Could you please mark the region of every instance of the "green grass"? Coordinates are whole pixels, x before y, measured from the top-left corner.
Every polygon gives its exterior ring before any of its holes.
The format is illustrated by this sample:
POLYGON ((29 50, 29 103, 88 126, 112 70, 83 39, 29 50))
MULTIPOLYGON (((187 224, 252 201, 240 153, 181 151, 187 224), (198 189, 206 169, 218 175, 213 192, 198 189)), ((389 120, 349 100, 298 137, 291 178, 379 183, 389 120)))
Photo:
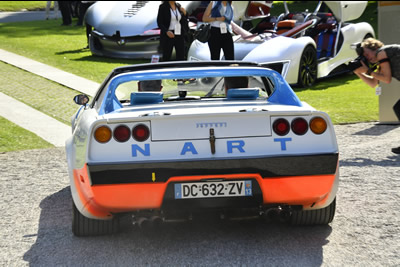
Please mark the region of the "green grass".
POLYGON ((19 69, 10 65, 4 63, 0 61, 0 92, 12 97, 66 124, 70 125, 71 116, 75 113, 78 107, 72 100, 75 95, 79 94, 79 92, 70 89, 41 77, 19 69), (11 79, 8 77, 19 77, 16 79, 11 79))
POLYGON ((327 78, 320 81, 310 89, 304 89, 296 88, 294 89, 299 98, 303 101, 305 101, 318 110, 326 112, 331 118, 334 124, 340 124, 373 121, 377 121, 379 116, 378 103, 378 98, 375 94, 375 89, 365 85, 357 76, 350 74, 345 74, 337 77, 327 78))
POLYGON ((31 149, 37 149, 50 148, 54 146, 36 135, 20 127, 0 116, 0 129, 2 129, 0 132, 0 153, 12 151, 26 150, 31 149))
POLYGON ((44 10, 46 6, 46 1, 0 1, 0 11, 9 11, 9 12, 13 11, 30 10, 30 11, 35 10, 44 10))
POLYGON ((88 79, 101 83, 103 80, 112 69, 125 65, 141 63, 150 61, 122 59, 115 59, 92 56, 89 49, 85 49, 87 42, 84 27, 69 26, 71 27, 61 26, 61 20, 47 20, 42 21, 7 23, 0 24, 0 48, 38 61, 47 64, 88 79))

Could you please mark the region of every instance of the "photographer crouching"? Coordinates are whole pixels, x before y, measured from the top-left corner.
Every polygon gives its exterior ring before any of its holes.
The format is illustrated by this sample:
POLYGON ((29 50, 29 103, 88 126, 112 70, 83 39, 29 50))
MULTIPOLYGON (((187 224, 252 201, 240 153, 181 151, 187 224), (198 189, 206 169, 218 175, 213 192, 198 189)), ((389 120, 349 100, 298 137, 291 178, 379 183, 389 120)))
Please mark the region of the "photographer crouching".
MULTIPOLYGON (((356 50, 359 56, 356 60, 349 64, 357 67, 353 71, 357 76, 370 86, 374 88, 381 82, 390 83, 393 77, 400 81, 400 45, 385 45, 379 40, 372 38, 366 38, 356 50), (361 66, 356 65, 361 63, 361 66)), ((398 119, 400 120, 400 100, 392 107, 398 119)), ((392 153, 400 154, 400 146, 392 149, 392 153)))

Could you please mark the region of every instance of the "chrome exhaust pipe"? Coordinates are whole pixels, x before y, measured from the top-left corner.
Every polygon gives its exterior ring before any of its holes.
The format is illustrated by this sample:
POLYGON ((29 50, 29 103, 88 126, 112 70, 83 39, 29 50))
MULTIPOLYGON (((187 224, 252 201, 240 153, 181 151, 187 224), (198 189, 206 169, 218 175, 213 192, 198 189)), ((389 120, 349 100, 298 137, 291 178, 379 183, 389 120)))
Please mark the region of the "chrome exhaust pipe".
POLYGON ((151 224, 151 221, 148 219, 144 217, 141 217, 137 219, 137 223, 139 227, 139 228, 143 229, 147 229, 150 228, 151 224))
POLYGON ((283 209, 279 214, 280 221, 285 223, 289 221, 291 216, 291 211, 286 209, 283 209))
POLYGON ((280 215, 282 211, 282 208, 280 207, 276 208, 270 208, 268 209, 264 212, 263 217, 267 222, 270 222, 275 221, 280 218, 280 215))

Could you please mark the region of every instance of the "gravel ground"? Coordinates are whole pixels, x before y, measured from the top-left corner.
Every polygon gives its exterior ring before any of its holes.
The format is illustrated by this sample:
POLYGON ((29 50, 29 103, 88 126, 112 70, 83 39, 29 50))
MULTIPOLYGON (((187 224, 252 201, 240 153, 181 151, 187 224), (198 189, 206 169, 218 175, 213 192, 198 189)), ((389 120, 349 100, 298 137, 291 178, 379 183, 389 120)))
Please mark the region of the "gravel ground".
POLYGON ((174 265, 218 265, 311 266, 400 266, 400 260, 400 164, 400 157, 390 152, 391 147, 400 146, 400 125, 378 125, 373 122, 335 126, 340 149, 340 164, 341 180, 338 193, 336 217, 331 225, 314 227, 292 227, 274 222, 246 221, 183 223, 166 225, 159 229, 143 230, 132 228, 116 235, 92 238, 75 238, 71 232, 71 200, 64 148, 0 153, 1 181, 1 216, 0 266, 85 265, 141 265, 174 265))

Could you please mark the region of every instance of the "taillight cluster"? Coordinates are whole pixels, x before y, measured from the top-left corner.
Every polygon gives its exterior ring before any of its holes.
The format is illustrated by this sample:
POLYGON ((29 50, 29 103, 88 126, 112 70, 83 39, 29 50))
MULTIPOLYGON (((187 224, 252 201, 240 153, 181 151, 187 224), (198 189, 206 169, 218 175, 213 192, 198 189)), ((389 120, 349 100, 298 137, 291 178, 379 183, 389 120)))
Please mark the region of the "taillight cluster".
POLYGON ((146 125, 142 124, 138 124, 131 130, 128 126, 124 125, 120 125, 116 127, 113 131, 107 126, 101 126, 96 129, 94 133, 94 137, 97 142, 102 143, 106 143, 111 140, 112 136, 117 142, 125 142, 129 140, 132 136, 135 141, 141 142, 145 141, 149 138, 150 134, 150 130, 146 125))
POLYGON ((321 134, 325 132, 327 128, 327 123, 323 118, 319 117, 315 117, 310 120, 309 124, 304 118, 296 118, 291 121, 291 123, 286 119, 282 118, 276 119, 273 124, 273 130, 277 135, 282 136, 286 135, 291 131, 297 135, 302 135, 306 134, 309 129, 315 134, 321 134))

